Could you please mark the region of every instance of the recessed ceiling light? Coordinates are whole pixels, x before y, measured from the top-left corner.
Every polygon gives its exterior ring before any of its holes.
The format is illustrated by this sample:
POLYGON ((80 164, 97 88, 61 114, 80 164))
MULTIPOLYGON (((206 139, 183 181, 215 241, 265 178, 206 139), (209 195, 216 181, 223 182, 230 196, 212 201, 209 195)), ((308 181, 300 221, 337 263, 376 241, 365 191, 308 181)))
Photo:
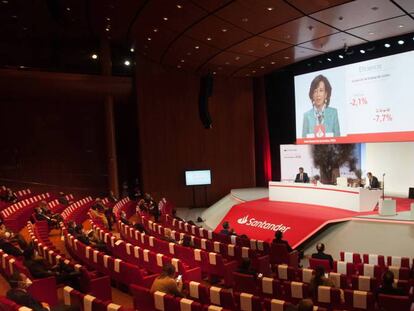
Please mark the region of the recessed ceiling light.
POLYGON ((237 56, 236 55, 235 60, 240 60, 240 56, 237 56))
POLYGON ((226 65, 230 65, 230 62, 226 61, 225 64, 226 65))
POLYGON ((218 73, 214 71, 213 70, 213 75, 216 75, 218 73))
POLYGON ((340 55, 337 56, 341 59, 345 58, 344 57, 344 56, 340 54, 340 55))
POLYGON ((187 52, 186 54, 187 56, 191 56, 193 54, 191 52, 187 52))
POLYGON ((193 47, 196 49, 197 49, 201 48, 198 46, 193 47))
POLYGON ((107 27, 106 26, 105 31, 109 32, 111 30, 109 29, 111 28, 107 27))
POLYGON ((177 65, 177 68, 181 68, 181 65, 177 65))
POLYGON ((276 62, 275 61, 271 61, 271 63, 273 66, 276 62))
POLYGON ((250 53, 253 53, 254 51, 255 50, 251 49, 247 51, 250 53))
POLYGON ((262 69, 264 69, 266 67, 262 65, 262 66, 259 67, 262 69))
POLYGON ((157 31, 158 33, 158 29, 156 28, 154 28, 153 31, 154 32, 156 33, 157 31))
POLYGON ((211 41, 213 39, 211 37, 207 37, 206 39, 207 41, 211 41))
POLYGON ((265 42, 264 44, 264 48, 265 46, 266 48, 270 46, 270 43, 269 42, 265 42))
POLYGON ((247 76, 247 77, 251 75, 247 73, 245 76, 247 76))
POLYGON ((369 35, 374 35, 376 33, 372 32, 369 32, 369 35))
POLYGON ((3 5, 4 4, 8 4, 8 0, 2 0, 3 5))
POLYGON ((327 59, 330 63, 332 60, 331 58, 327 58, 327 59))
POLYGON ((131 64, 129 60, 125 60, 124 63, 125 66, 130 66, 130 64, 131 64))
POLYGON ((135 51, 134 48, 130 48, 130 52, 134 52, 135 51))
POLYGON ((398 28, 404 28, 404 26, 405 25, 402 24, 398 25, 398 28))
POLYGON ((247 17, 243 18, 242 17, 242 22, 248 22, 249 21, 247 17))
POLYGON ((11 17, 15 19, 19 16, 16 15, 12 15, 11 17))
POLYGON ((72 8, 68 7, 67 6, 66 11, 71 11, 71 9, 72 8))
POLYGON ((365 54, 365 50, 363 49, 361 49, 360 52, 361 54, 365 54))
POLYGON ((183 63, 186 61, 183 59, 181 59, 180 62, 183 63))
POLYGON ((405 42, 403 40, 399 40, 398 43, 399 45, 403 45, 405 42))
POLYGON ((112 19, 110 17, 106 17, 106 21, 110 21, 112 19))
POLYGON ((389 43, 385 43, 384 46, 384 47, 389 48, 391 45, 389 43))
POLYGON ((147 37, 147 40, 150 41, 153 39, 151 37, 147 37))
POLYGON ((177 4, 176 6, 179 10, 180 9, 183 7, 181 4, 177 4))
POLYGON ((273 11, 274 9, 274 7, 267 7, 266 9, 269 11, 273 11))
POLYGON ((92 53, 91 58, 95 60, 98 59, 98 55, 97 54, 93 54, 92 53))
POLYGON ((252 70, 252 73, 256 73, 256 70, 252 70))
POLYGON ((164 22, 165 21, 168 21, 168 17, 163 17, 164 22))
POLYGON ((224 28, 220 31, 225 32, 229 31, 225 28, 224 28))
POLYGON ((287 60, 291 58, 288 56, 284 56, 284 60, 285 58, 287 60))

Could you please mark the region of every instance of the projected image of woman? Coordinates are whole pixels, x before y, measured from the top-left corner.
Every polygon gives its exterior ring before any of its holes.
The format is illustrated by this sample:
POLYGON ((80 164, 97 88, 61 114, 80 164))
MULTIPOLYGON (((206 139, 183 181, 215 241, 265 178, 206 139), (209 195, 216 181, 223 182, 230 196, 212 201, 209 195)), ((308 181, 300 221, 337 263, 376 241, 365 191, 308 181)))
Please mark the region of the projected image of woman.
POLYGON ((314 137, 316 138, 340 136, 340 130, 337 109, 329 107, 332 90, 330 83, 326 77, 322 75, 318 75, 312 80, 309 91, 309 97, 312 103, 312 108, 304 114, 303 125, 303 131, 302 136, 303 138, 310 137, 314 137))

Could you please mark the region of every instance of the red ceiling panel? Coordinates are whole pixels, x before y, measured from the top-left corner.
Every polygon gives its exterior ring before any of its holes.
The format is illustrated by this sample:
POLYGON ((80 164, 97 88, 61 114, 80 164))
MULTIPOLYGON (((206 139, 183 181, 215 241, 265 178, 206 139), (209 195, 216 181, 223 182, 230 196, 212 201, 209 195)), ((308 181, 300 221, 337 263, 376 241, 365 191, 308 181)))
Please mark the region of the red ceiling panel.
POLYGON ((209 16, 194 26, 186 32, 188 36, 215 47, 220 49, 224 49, 234 44, 244 40, 250 36, 252 36, 249 33, 221 19, 214 16, 209 16))
POLYGON ((286 0, 295 7, 307 14, 309 14, 335 6, 349 2, 354 1, 352 0, 286 0))
POLYGON ((258 36, 255 36, 240 43, 230 48, 229 51, 259 57, 264 57, 268 55, 284 49, 292 45, 264 38, 258 36))
POLYGON ((240 27, 253 34, 257 34, 278 25, 302 16, 300 12, 293 8, 282 0, 237 0, 216 13, 216 15, 240 27))
POLYGON ((404 13, 398 7, 388 0, 358 0, 328 9, 327 9, 311 15, 314 18, 339 29, 344 30, 367 24, 402 15, 404 13))
POLYGON ((328 36, 311 41, 301 44, 300 46, 324 52, 329 52, 343 48, 346 46, 351 46, 361 44, 367 41, 363 40, 348 34, 341 32, 328 36))
POLYGON ((276 27, 262 34, 261 36, 269 38, 276 40, 287 42, 291 44, 298 44, 332 34, 338 31, 333 28, 326 25, 308 17, 302 17, 292 21, 276 27))

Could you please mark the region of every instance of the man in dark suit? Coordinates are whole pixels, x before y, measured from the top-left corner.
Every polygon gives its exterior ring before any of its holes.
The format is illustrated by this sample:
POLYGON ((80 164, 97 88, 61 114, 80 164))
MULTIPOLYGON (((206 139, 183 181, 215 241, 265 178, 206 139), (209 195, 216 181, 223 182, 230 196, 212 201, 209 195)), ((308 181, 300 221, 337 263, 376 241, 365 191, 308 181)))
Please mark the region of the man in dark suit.
POLYGON ((380 185, 378 180, 377 177, 373 176, 371 172, 368 172, 367 174, 368 180, 369 185, 368 183, 369 190, 370 189, 376 189, 380 188, 380 185))
POLYGON ((283 237, 283 233, 280 231, 276 231, 275 233, 275 237, 272 241, 272 243, 277 244, 281 244, 285 245, 287 250, 289 253, 293 251, 292 247, 289 245, 288 241, 282 239, 283 237))
POLYGON ((317 259, 328 260, 330 265, 331 269, 333 269, 333 259, 331 255, 327 254, 324 253, 325 249, 325 245, 323 243, 319 243, 316 245, 317 253, 312 254, 312 256, 310 257, 317 259))
POLYGON ((303 167, 300 167, 299 169, 299 173, 296 175, 295 182, 300 183, 309 183, 309 178, 307 173, 305 173, 303 167))

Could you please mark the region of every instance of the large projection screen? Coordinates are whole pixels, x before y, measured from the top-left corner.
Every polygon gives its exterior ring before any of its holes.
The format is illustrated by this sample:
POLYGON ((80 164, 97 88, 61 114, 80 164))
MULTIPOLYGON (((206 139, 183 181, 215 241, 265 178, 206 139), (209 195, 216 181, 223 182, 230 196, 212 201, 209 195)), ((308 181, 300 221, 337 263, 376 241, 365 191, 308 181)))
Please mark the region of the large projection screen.
POLYGON ((411 75, 414 71, 414 51, 398 54, 310 73, 295 76, 296 139, 297 144, 380 142, 403 141, 414 141, 414 123, 413 119, 414 109, 414 79, 411 75), (329 84, 332 88, 329 93, 329 84))

